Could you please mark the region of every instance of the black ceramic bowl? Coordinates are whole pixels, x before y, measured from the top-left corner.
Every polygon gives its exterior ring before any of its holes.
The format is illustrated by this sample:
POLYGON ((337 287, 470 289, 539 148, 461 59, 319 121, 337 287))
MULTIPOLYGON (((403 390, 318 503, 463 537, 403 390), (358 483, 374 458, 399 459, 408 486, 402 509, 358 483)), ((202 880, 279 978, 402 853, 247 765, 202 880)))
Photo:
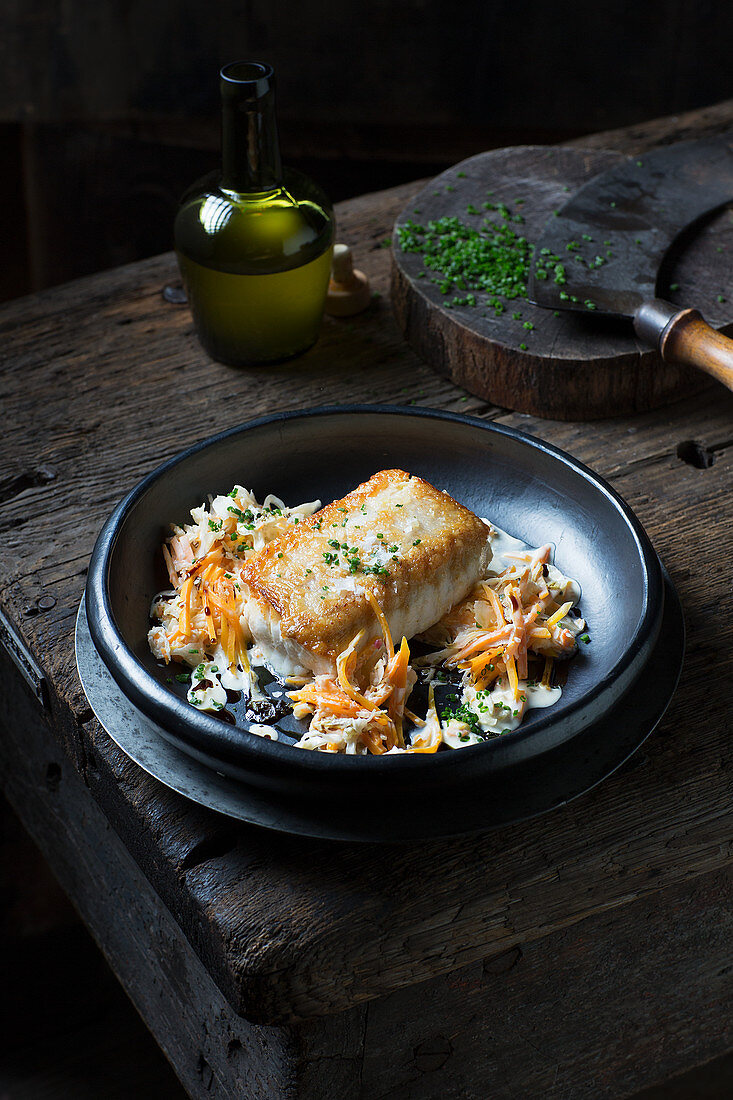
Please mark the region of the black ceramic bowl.
POLYGON ((638 520, 608 485, 562 451, 510 429, 468 417, 426 410, 371 406, 326 408, 261 418, 200 443, 158 468, 122 501, 100 533, 90 564, 86 594, 87 617, 95 646, 123 693, 180 749, 227 776, 295 798, 332 797, 369 800, 475 787, 487 798, 513 773, 533 768, 539 783, 560 749, 567 768, 567 749, 576 740, 586 757, 593 750, 591 728, 615 707, 643 671, 659 632, 664 602, 661 566, 638 520), (286 743, 269 741, 193 708, 166 684, 171 670, 159 665, 147 649, 148 611, 153 595, 166 585, 160 546, 170 522, 186 522, 191 508, 241 482, 261 498, 270 491, 290 503, 319 498, 325 503, 345 493, 380 469, 398 467, 423 477, 528 544, 554 543, 556 565, 582 585, 582 608, 592 639, 573 662, 561 701, 549 710, 531 712, 519 731, 479 746, 427 756, 351 757, 298 750, 286 743))

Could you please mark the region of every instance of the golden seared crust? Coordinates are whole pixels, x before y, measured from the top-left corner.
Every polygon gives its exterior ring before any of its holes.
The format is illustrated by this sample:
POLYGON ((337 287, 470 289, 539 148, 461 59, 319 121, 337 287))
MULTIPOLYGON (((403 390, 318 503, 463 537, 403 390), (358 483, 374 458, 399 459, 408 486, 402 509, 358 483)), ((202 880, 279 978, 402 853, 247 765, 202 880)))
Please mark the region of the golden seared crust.
POLYGON ((366 593, 371 589, 393 630, 415 633, 427 628, 468 592, 490 561, 489 528, 467 508, 420 478, 399 470, 383 470, 343 497, 297 525, 250 558, 241 571, 261 618, 278 627, 283 640, 288 640, 331 662, 362 628, 367 639, 381 634, 366 593))

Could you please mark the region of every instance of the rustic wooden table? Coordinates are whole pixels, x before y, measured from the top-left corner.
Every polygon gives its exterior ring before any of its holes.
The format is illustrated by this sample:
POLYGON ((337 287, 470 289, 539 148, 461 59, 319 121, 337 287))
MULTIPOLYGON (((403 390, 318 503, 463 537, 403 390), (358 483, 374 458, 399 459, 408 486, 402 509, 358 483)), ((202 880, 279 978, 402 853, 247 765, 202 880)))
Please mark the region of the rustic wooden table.
MULTIPOLYGON (((338 210, 340 238, 349 242, 379 295, 368 312, 347 321, 327 320, 321 341, 306 357, 277 368, 237 371, 209 362, 196 342, 187 308, 166 303, 161 290, 178 278, 172 254, 152 259, 10 303, 0 313, 3 344, 0 509, 1 609, 7 620, 5 648, 20 640, 42 683, 37 696, 4 653, 0 683, 1 767, 6 794, 45 854, 192 1097, 486 1098, 626 1096, 723 1055, 731 1047, 731 863, 733 760, 730 743, 731 589, 729 554, 733 397, 719 385, 653 413, 586 424, 543 421, 489 406, 434 374, 405 345, 390 315, 386 236, 416 184, 350 200, 338 210), (636 511, 681 593, 690 638, 681 685, 660 727, 625 767, 597 789, 544 817, 470 839, 399 847, 362 847, 277 835, 231 822, 170 792, 127 759, 96 722, 81 690, 74 661, 74 622, 94 537, 117 500, 155 465, 192 442, 264 412, 353 401, 415 404, 469 413, 517 427, 563 447, 608 479, 636 511)), ((733 103, 577 143, 630 151, 733 126, 733 103)))

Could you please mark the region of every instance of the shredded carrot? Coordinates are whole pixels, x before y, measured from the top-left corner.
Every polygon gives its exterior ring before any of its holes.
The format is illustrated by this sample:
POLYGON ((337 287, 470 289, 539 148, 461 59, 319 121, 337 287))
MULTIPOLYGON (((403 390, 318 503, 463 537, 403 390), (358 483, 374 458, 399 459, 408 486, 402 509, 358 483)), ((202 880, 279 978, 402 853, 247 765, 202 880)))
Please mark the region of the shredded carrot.
POLYGON ((502 647, 491 649, 470 660, 468 665, 474 679, 497 657, 502 653, 502 647))
POLYGON ((378 620, 383 633, 389 659, 391 660, 394 656, 395 651, 391 634, 387 620, 381 608, 371 590, 367 589, 367 597, 378 620))
POLYGON ((310 704, 314 712, 322 713, 335 718, 359 718, 362 713, 362 708, 355 702, 343 697, 323 696, 318 695, 310 704))
POLYGON ((205 624, 210 641, 215 642, 217 638, 216 628, 213 619, 213 613, 209 603, 209 596, 205 582, 202 582, 200 593, 201 595, 205 624))
POLYGON ((497 629, 504 625, 504 615, 502 606, 495 592, 491 586, 487 584, 484 584, 484 590, 493 608, 496 620, 496 625, 497 629))
POLYGON ((389 699, 388 710, 389 715, 394 723, 397 735, 397 744, 404 749, 404 739, 402 726, 410 652, 407 639, 403 637, 399 651, 388 664, 385 677, 393 684, 393 690, 389 699))
POLYGON ((223 618, 225 616, 233 621, 238 621, 239 614, 235 606, 227 600, 223 599, 208 582, 205 586, 206 590, 207 598, 213 602, 222 613, 223 618))
MULTIPOLYGON (((406 706, 418 664, 462 670, 461 684, 482 691, 499 682, 503 692, 518 700, 531 654, 546 658, 541 684, 550 687, 556 657, 561 657, 576 645, 577 624, 570 631, 562 621, 572 608, 570 601, 559 605, 557 592, 548 591, 549 571, 542 568, 552 555, 548 544, 536 551, 509 553, 502 572, 486 576, 419 639, 444 648, 412 661, 406 636, 396 649, 383 601, 388 605, 389 594, 369 580, 363 591, 379 625, 368 626, 340 652, 330 675, 287 678, 294 715, 310 720, 310 746, 329 752, 354 751, 379 755, 394 750, 433 754, 443 743, 443 732, 435 705, 433 683, 429 689, 429 704, 424 720, 406 706), (381 632, 383 640, 367 647, 363 640, 381 632), (406 722, 412 730, 412 744, 405 745, 406 722)), ((208 523, 217 533, 213 543, 204 518, 197 520, 198 538, 176 527, 162 548, 166 570, 177 597, 162 598, 155 614, 164 624, 161 635, 155 634, 150 643, 164 660, 183 660, 187 643, 202 647, 199 651, 211 655, 215 643, 219 664, 251 673, 246 646, 251 640, 236 579, 244 557, 252 552, 253 536, 239 533, 233 517, 226 516, 223 523, 208 523)), ((257 520, 266 545, 274 534, 264 514, 257 520)), ((245 493, 233 501, 244 508, 245 493)))
POLYGON ((220 637, 221 645, 226 655, 227 661, 230 667, 233 663, 233 653, 231 641, 231 636, 229 626, 229 620, 226 615, 222 615, 220 637))
POLYGON ((200 572, 200 588, 207 632, 210 640, 214 643, 217 639, 217 629, 212 604, 220 611, 219 617, 221 620, 221 602, 214 592, 213 586, 219 578, 223 576, 223 571, 217 567, 216 562, 212 561, 200 572))
POLYGON ((495 681, 503 676, 506 672, 505 663, 496 659, 492 670, 488 667, 476 678, 474 686, 478 690, 485 690, 495 681))
POLYGON ((332 681, 327 679, 325 684, 318 684, 314 682, 297 691, 289 693, 289 697, 296 703, 303 703, 314 708, 322 708, 337 717, 358 717, 362 708, 357 701, 351 698, 332 681))
POLYGON ((451 657, 446 660, 445 664, 456 664, 466 660, 471 656, 487 647, 492 647, 499 643, 508 642, 511 635, 511 628, 507 626, 503 629, 489 633, 482 632, 471 641, 464 645, 451 657))
POLYGON ((179 616, 179 632, 186 638, 190 637, 191 631, 191 595, 193 584, 193 577, 189 577, 183 584, 180 591, 181 605, 179 616))
POLYGON ((375 755, 382 755, 386 750, 377 732, 373 730, 368 730, 361 736, 369 752, 375 755))
POLYGON ((336 663, 339 683, 344 693, 367 710, 377 710, 376 704, 361 693, 350 678, 358 657, 358 645, 363 636, 363 629, 352 641, 346 649, 338 655, 336 663))
POLYGON ((423 745, 419 743, 419 739, 414 740, 409 751, 416 753, 436 753, 442 742, 442 736, 440 740, 432 744, 423 745))
POLYGON ((508 657, 506 661, 506 669, 510 687, 514 696, 515 700, 519 698, 519 688, 516 664, 514 657, 508 657))
POLYGON ((545 621, 545 627, 550 628, 557 624, 561 619, 565 617, 572 607, 572 602, 566 602, 549 618, 545 621))
POLYGON ((189 576, 195 576, 199 575, 211 565, 220 562, 223 556, 223 550, 219 544, 215 544, 202 559, 194 560, 188 568, 189 576))

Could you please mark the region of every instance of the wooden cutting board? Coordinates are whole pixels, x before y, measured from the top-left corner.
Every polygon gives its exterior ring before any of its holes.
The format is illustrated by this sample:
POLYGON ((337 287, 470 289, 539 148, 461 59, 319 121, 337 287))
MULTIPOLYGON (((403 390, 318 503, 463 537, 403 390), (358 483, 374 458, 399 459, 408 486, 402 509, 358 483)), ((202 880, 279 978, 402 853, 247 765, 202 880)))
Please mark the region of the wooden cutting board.
MULTIPOLYGON (((483 202, 504 203, 514 212, 520 212, 525 222, 511 225, 530 241, 538 240, 545 220, 594 175, 623 160, 618 153, 558 146, 527 146, 496 150, 471 157, 432 180, 398 217, 393 238, 392 300, 396 318, 413 349, 432 366, 471 392, 498 405, 545 418, 581 420, 645 411, 691 394, 713 383, 701 371, 662 363, 657 353, 638 342, 628 321, 539 309, 523 298, 509 304, 505 313, 497 317, 483 294, 476 293, 477 305, 445 307, 446 299, 425 268, 422 254, 402 252, 396 230, 410 220, 423 226, 430 220, 452 215, 478 229, 484 215, 499 222, 496 211, 483 211, 483 202), (468 213, 469 205, 480 211, 482 216, 468 213), (513 312, 521 312, 521 320, 512 319, 513 312)), ((660 273, 657 292, 676 305, 697 307, 711 324, 725 332, 733 332, 733 287, 731 283, 731 258, 733 254, 733 214, 727 207, 680 236, 660 273)))

